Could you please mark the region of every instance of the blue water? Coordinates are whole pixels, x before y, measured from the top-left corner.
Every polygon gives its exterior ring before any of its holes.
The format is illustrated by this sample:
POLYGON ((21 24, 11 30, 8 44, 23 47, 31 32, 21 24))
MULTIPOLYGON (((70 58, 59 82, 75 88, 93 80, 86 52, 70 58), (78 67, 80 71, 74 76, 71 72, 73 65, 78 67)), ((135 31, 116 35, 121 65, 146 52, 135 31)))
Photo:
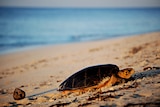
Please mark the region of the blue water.
POLYGON ((157 31, 160 31, 160 8, 148 8, 134 9, 63 9, 55 8, 51 9, 33 8, 0 8, 0 52, 5 52, 3 51, 9 50, 31 46, 36 46, 48 44, 57 44, 74 42, 85 41, 89 41, 94 40, 111 38, 120 36, 138 34, 157 31))

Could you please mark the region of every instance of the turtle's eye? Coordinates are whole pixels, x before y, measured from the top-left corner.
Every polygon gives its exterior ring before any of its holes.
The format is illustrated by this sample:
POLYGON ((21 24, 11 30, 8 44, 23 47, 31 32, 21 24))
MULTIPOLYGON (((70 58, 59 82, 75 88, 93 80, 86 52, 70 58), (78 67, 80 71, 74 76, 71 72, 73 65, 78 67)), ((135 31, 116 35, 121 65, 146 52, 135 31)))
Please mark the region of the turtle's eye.
POLYGON ((130 68, 129 67, 128 72, 131 72, 132 70, 132 68, 130 68))

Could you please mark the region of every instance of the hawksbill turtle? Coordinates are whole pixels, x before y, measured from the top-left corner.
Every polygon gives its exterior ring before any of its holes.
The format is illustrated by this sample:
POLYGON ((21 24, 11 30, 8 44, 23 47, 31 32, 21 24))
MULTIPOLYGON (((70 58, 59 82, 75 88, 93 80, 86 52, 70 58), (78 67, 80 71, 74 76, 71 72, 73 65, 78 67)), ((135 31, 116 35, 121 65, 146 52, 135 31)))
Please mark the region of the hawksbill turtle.
POLYGON ((58 91, 65 92, 75 92, 81 91, 83 92, 89 90, 96 89, 100 89, 104 87, 110 87, 117 84, 122 83, 123 83, 129 80, 134 72, 135 72, 133 68, 126 68, 121 70, 120 71, 118 66, 113 64, 103 64, 105 65, 100 65, 92 66, 85 68, 77 72, 69 77, 63 82, 59 85, 59 87, 58 91))

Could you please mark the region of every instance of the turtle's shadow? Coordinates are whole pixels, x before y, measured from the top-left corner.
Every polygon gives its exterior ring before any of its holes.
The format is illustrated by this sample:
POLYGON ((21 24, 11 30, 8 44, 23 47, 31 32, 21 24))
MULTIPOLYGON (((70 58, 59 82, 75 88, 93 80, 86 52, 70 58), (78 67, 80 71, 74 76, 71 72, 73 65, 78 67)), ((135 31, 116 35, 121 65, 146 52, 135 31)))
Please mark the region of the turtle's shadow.
POLYGON ((158 70, 149 70, 136 73, 131 77, 131 80, 135 80, 144 78, 145 77, 152 77, 157 75, 160 74, 160 69, 156 69, 158 70))

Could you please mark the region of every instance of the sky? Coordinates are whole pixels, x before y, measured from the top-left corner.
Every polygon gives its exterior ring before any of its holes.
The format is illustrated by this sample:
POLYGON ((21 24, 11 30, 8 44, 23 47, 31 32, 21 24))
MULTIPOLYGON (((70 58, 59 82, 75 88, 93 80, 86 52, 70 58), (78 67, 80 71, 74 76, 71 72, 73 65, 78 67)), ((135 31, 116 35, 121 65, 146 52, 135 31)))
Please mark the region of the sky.
POLYGON ((77 7, 84 8, 82 7, 87 8, 97 8, 101 7, 105 8, 110 7, 160 7, 160 0, 0 0, 0 7, 10 6, 13 7, 52 7, 50 8, 55 7, 75 7, 73 8, 77 7))

